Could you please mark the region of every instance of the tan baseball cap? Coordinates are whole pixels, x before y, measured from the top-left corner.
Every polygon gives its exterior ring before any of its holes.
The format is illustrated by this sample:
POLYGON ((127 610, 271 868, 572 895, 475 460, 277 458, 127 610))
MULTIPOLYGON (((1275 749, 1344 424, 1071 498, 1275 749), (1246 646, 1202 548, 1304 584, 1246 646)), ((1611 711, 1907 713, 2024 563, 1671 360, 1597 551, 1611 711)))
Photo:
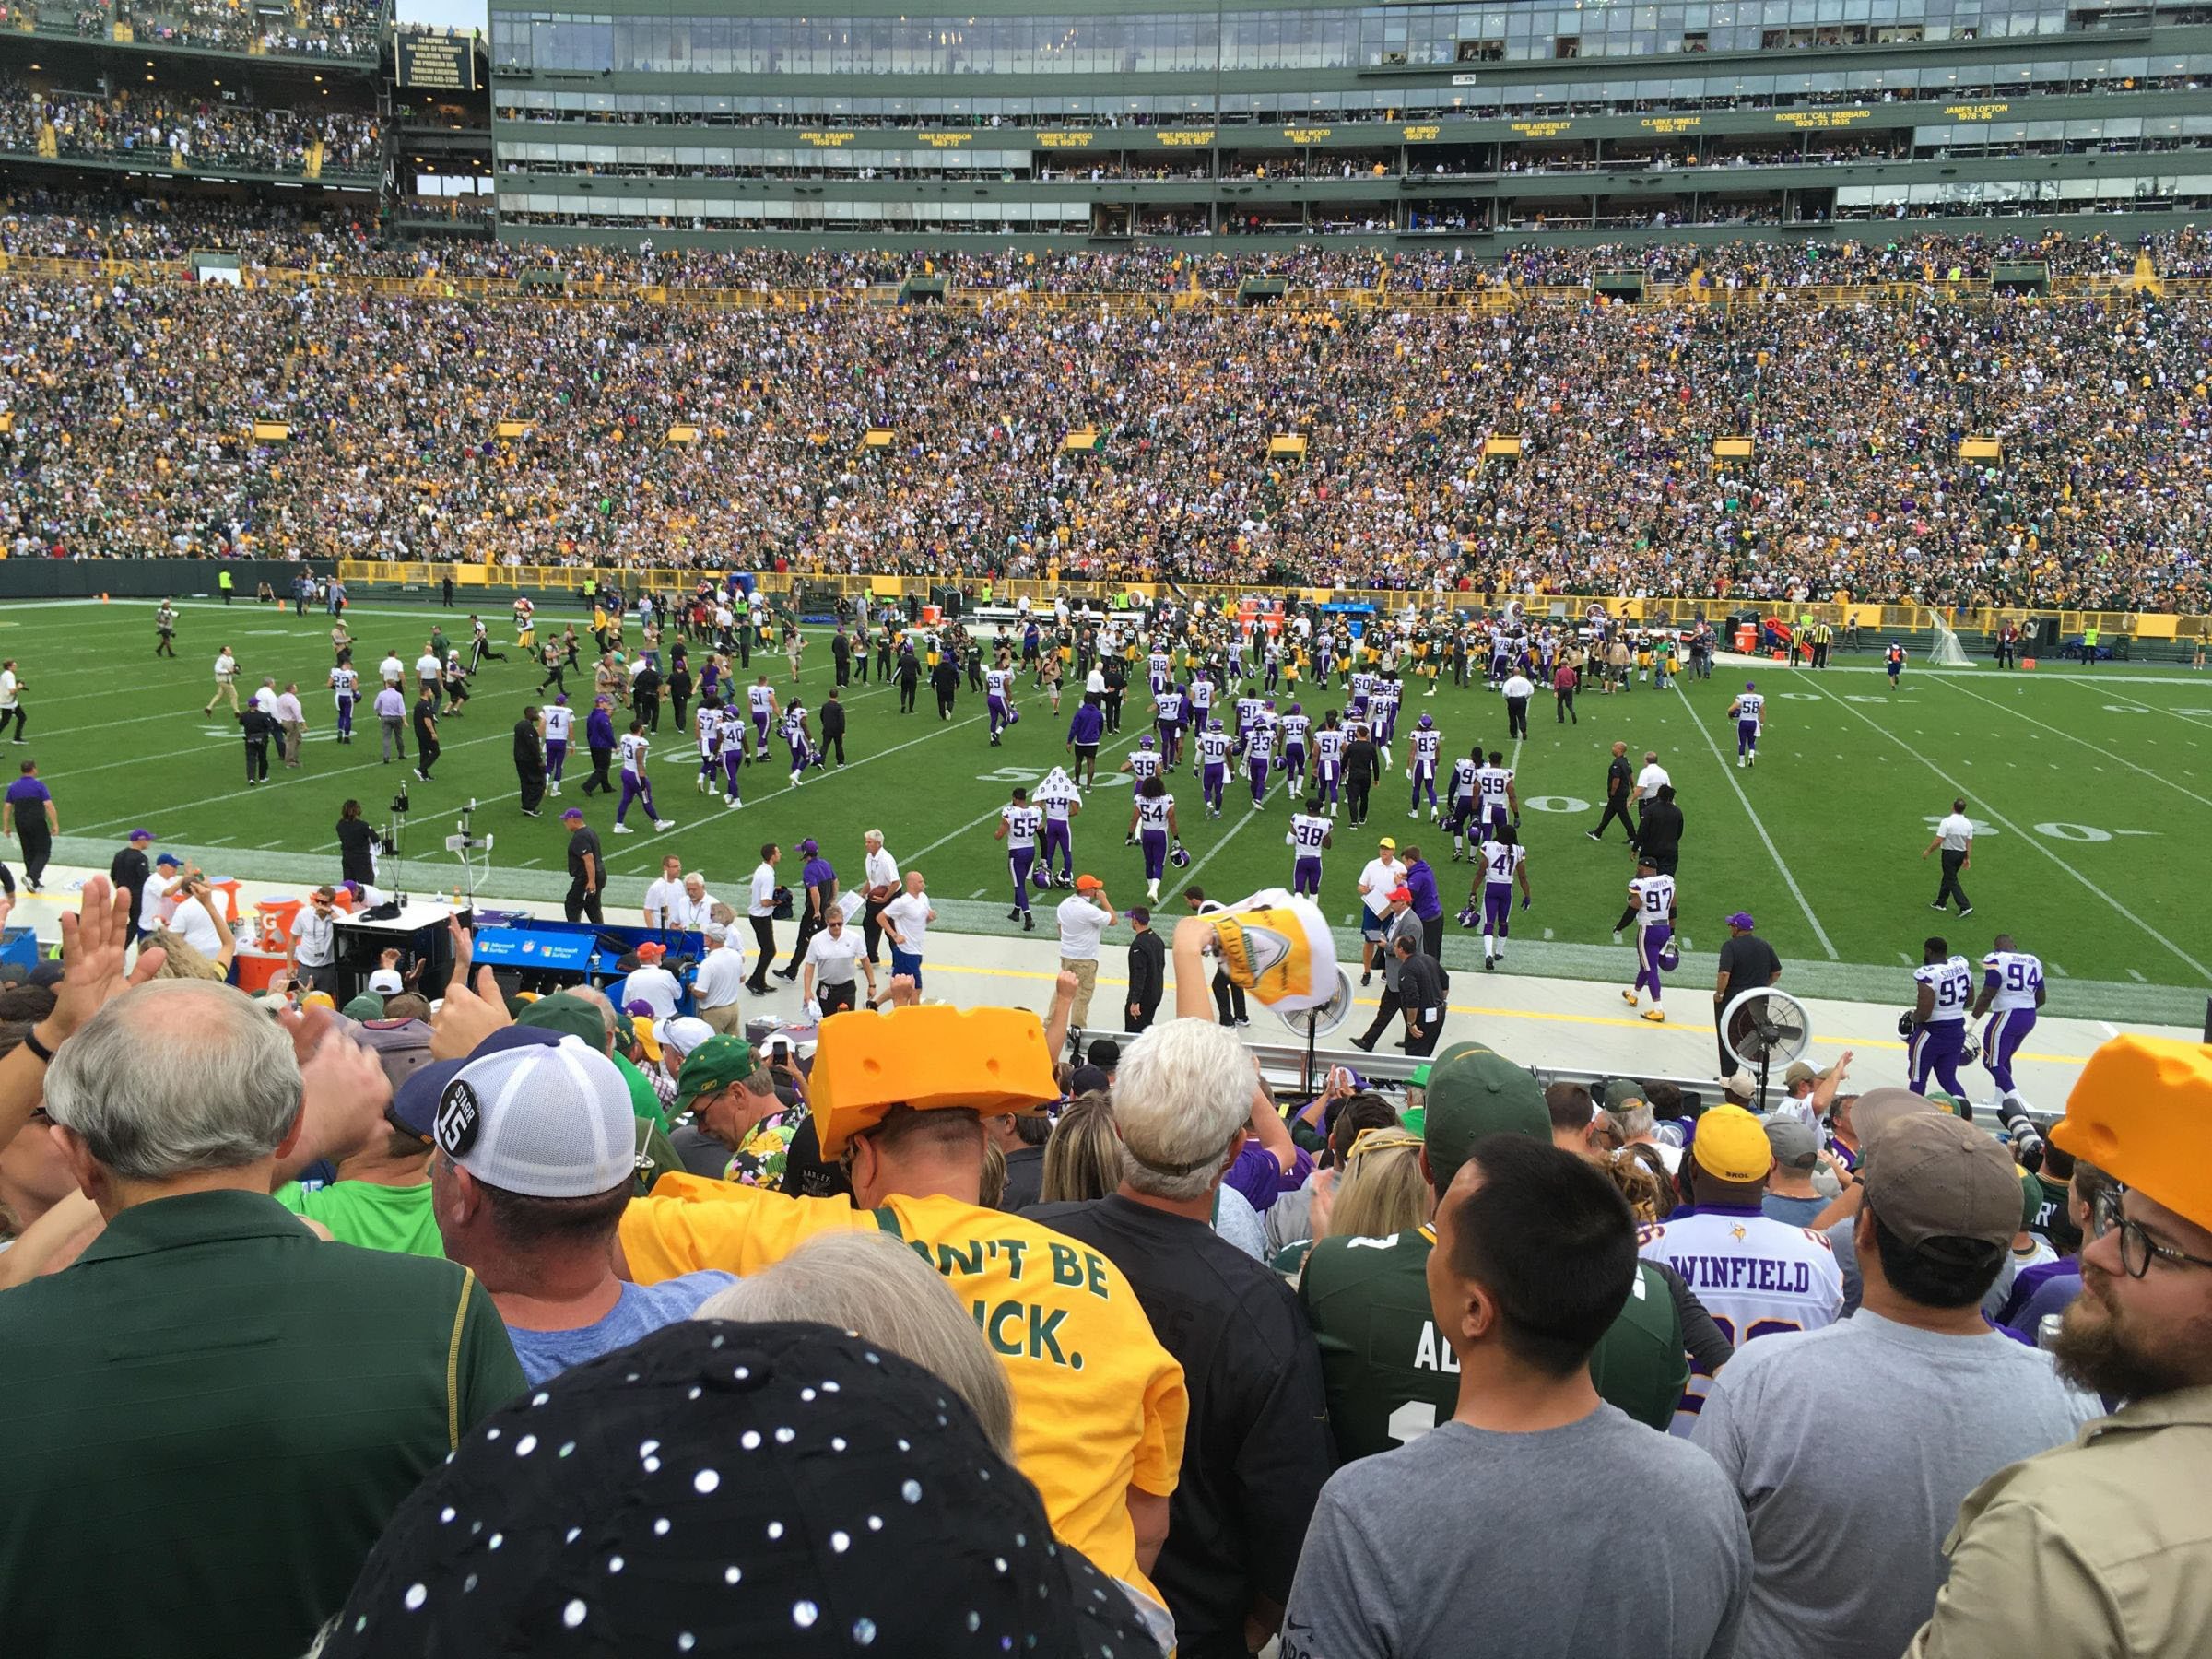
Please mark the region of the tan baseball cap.
POLYGON ((1947 1113, 1911 1112, 1885 1128, 1877 1141, 1868 1147, 1862 1172, 1865 1200, 1885 1230, 1914 1249, 1939 1239, 1968 1239, 1995 1246, 2006 1245, 2021 1229, 2021 1185, 2011 1157, 1992 1135, 1947 1113))

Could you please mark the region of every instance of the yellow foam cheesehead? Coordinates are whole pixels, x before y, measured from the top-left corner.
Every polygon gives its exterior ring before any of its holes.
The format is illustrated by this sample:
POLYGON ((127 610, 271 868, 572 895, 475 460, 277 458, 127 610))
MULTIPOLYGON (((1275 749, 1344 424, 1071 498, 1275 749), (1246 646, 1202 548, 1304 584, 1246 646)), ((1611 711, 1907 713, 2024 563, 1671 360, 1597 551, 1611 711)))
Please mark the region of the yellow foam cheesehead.
POLYGON ((965 1107, 984 1117, 1032 1112, 1060 1097, 1039 1016, 1027 1010, 1005 1007, 958 1008, 918 1005, 882 1014, 858 1010, 837 1013, 822 1022, 808 1089, 824 1159, 837 1159, 852 1137, 875 1128, 893 1106, 903 1104, 918 1111, 965 1107))
POLYGON ((2206 1133, 2212 1128, 2212 1046, 2130 1034, 2106 1042, 2094 1053, 2069 1097, 2066 1116, 2052 1132, 2054 1144, 2201 1227, 2212 1228, 2212 1159, 2206 1154, 2206 1133))

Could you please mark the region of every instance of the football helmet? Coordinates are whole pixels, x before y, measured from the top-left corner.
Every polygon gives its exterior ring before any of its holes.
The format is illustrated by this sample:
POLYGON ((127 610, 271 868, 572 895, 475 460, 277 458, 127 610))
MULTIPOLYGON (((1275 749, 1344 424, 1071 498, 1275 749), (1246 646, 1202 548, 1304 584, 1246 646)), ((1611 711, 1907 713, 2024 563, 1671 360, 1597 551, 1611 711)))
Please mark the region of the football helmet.
POLYGON ((1191 856, 1178 841, 1173 846, 1169 855, 1170 863, 1179 868, 1187 867, 1191 862, 1191 856))

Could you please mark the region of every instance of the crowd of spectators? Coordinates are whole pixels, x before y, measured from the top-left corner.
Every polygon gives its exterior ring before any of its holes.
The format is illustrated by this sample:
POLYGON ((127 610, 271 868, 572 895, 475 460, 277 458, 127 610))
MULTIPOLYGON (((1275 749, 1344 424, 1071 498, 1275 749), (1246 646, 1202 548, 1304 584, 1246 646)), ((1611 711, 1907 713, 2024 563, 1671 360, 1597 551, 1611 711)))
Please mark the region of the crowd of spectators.
MULTIPOLYGON (((316 0, 274 12, 243 0, 112 0, 112 23, 128 26, 135 41, 220 51, 252 51, 305 56, 375 60, 378 54, 380 25, 390 10, 383 3, 350 4, 346 0, 316 0)), ((105 34, 109 22, 106 6, 79 13, 79 31, 105 34)))
POLYGON ((2165 1654, 2211 1618, 2212 1192, 2197 1127, 2212 1106, 2212 1048, 2124 1034, 2088 1059, 2061 1120, 2030 1155, 1903 1088, 1846 1091, 1847 1057, 1755 1115, 1747 1078, 1712 1105, 1630 1078, 1546 1083, 1480 1042, 1457 1042, 1387 1089, 1336 1068, 1315 1098, 1278 1100, 1211 994, 1207 918, 1174 930, 1172 1012, 1124 1043, 1072 1034, 1078 976, 1061 972, 1048 1011, 922 1005, 912 977, 794 1044, 617 1008, 596 989, 509 996, 454 925, 454 976, 433 999, 391 977, 344 1004, 180 976, 157 941, 132 949, 134 895, 90 877, 57 960, 0 988, 0 1406, 22 1430, 0 1447, 0 1628, 47 1659, 149 1652, 237 1659, 524 1651, 1017 1653, 1066 1659, 1393 1659, 1474 1650, 1590 1659, 2165 1654), (100 1538, 131 1538, 126 1595, 100 1538))
MULTIPOLYGON (((1570 302, 1513 308, 1255 307, 843 306, 686 310, 621 294, 557 305, 438 292, 28 279, 11 294, 6 400, 16 417, 0 534, 16 551, 94 556, 224 553, 879 572, 1326 584, 1394 589, 1728 595, 2186 612, 2212 608, 2212 404, 2204 301, 2185 297, 1949 303, 1938 288, 1876 302, 1648 308, 1570 302), (288 423, 288 448, 244 441, 256 419, 288 423), (1485 463, 1487 438, 1519 433, 1518 464, 1485 463), (1750 459, 1715 466, 1714 439, 1750 436, 1750 459), (1090 427, 1104 437, 1097 453, 1063 453, 1062 435, 1090 427), (1302 465, 1269 453, 1274 434, 1305 435, 1302 465), (1961 460, 1970 435, 2003 444, 1996 463, 1961 460), (697 444, 663 446, 674 423, 701 427, 697 444), (855 453, 867 427, 890 428, 890 446, 855 453), (524 441, 493 441, 500 419, 530 423, 524 441)), ((1786 268, 1867 278, 1938 265, 1946 248, 1768 251, 1749 244, 1708 255, 1714 280, 1753 283, 1786 268)), ((84 247, 89 228, 18 219, 4 229, 9 248, 84 247)), ((342 267, 363 226, 273 233, 342 267)), ((598 253, 576 270, 667 275, 658 258, 598 253)), ((913 268, 894 257, 830 256, 852 281, 913 268)), ((1563 276, 1535 250, 1504 262, 1516 278, 1563 276)), ((1301 279, 1334 274, 1303 250, 1273 266, 1301 279)), ((802 256, 726 253, 723 275, 802 256)), ((492 259, 549 265, 550 252, 498 249, 492 259)), ((961 281, 988 268, 959 256, 938 266, 961 281)))
POLYGON ((382 130, 373 114, 271 109, 151 88, 124 88, 106 98, 35 96, 19 82, 0 77, 0 149, 35 154, 44 130, 51 128, 59 158, 145 159, 166 170, 177 157, 187 169, 228 168, 299 174, 317 144, 323 147, 322 171, 325 174, 377 172, 382 163, 382 130))

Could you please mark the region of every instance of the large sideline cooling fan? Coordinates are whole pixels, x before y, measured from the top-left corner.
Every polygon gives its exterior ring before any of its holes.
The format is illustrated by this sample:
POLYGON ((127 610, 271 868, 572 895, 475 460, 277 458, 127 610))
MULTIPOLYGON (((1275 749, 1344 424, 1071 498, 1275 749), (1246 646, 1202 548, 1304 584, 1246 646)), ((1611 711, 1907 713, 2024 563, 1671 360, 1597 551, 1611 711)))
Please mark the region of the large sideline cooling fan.
POLYGON ((1724 1006, 1720 1024, 1723 1041, 1741 1065, 1758 1071, 1759 1093, 1754 1100, 1763 1106, 1770 1070, 1777 1066, 1784 1068, 1808 1053, 1812 1040, 1810 1018, 1802 1002, 1789 993, 1770 987, 1758 987, 1736 994, 1724 1006))

